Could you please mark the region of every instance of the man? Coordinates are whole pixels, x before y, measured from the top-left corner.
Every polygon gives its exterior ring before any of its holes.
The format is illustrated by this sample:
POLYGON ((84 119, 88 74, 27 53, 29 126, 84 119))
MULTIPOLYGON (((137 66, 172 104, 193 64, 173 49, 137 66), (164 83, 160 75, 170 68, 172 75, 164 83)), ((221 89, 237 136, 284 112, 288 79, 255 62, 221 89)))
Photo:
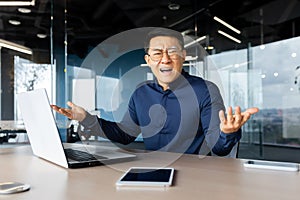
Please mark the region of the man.
POLYGON ((215 84, 199 77, 191 76, 183 70, 183 65, 186 55, 183 38, 181 34, 175 31, 163 28, 157 28, 150 32, 146 39, 145 48, 146 54, 144 58, 155 77, 155 80, 146 82, 138 86, 132 95, 129 102, 128 110, 124 116, 123 120, 119 123, 108 121, 89 114, 82 108, 70 102, 67 103, 72 109, 62 108, 52 105, 53 109, 71 119, 79 121, 80 125, 84 127, 86 134, 96 134, 122 144, 128 144, 134 141, 141 132, 146 149, 154 151, 166 151, 197 154, 206 154, 211 153, 212 155, 225 156, 229 154, 234 146, 241 139, 241 127, 249 119, 252 114, 258 112, 258 108, 251 108, 242 113, 240 107, 236 107, 234 115, 231 107, 229 106, 226 117, 224 111, 224 104, 218 88, 215 84))

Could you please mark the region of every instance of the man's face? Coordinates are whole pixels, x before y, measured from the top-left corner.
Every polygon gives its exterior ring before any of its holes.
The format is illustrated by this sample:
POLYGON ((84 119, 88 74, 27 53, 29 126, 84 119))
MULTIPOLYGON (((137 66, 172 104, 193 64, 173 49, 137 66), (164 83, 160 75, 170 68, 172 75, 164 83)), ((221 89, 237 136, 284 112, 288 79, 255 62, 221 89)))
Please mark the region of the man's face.
POLYGON ((148 55, 145 55, 145 61, 150 67, 158 82, 163 88, 165 90, 169 88, 169 84, 178 78, 181 73, 184 60, 185 62, 186 51, 182 49, 177 39, 173 37, 165 36, 158 36, 151 39, 149 45, 148 55))

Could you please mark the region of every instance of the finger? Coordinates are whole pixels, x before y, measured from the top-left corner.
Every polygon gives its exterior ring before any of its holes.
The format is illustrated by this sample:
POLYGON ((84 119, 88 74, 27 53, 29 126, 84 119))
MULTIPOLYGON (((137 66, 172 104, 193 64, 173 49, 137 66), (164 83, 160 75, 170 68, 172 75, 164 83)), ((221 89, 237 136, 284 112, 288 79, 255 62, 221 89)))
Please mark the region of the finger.
POLYGON ((220 121, 222 124, 226 123, 226 121, 225 114, 223 110, 220 110, 219 113, 219 117, 220 121))
POLYGON ((72 113, 69 109, 65 109, 61 108, 57 111, 60 113, 68 117, 68 118, 72 118, 72 113))
POLYGON ((230 107, 232 106, 228 107, 227 112, 227 122, 232 122, 234 120, 233 117, 232 111, 232 107, 230 107))
POLYGON ((248 112, 245 112, 242 116, 242 118, 241 125, 245 124, 251 116, 252 115, 248 112))
POLYGON ((240 106, 236 106, 238 107, 235 107, 235 114, 240 115, 241 114, 241 110, 240 106))
POLYGON ((60 107, 59 107, 55 105, 50 105, 50 107, 56 111, 58 111, 60 107))
POLYGON ((70 113, 69 114, 69 118, 72 119, 76 119, 77 117, 76 118, 76 114, 78 111, 76 109, 77 105, 73 103, 70 101, 68 101, 67 104, 70 108, 71 107, 70 113))
POLYGON ((69 107, 74 108, 76 105, 73 103, 69 101, 68 100, 67 104, 69 107))
POLYGON ((71 119, 72 119, 73 115, 72 117, 72 111, 70 109, 62 108, 58 106, 52 104, 51 106, 50 104, 51 108, 52 108, 57 112, 71 119))
POLYGON ((234 123, 237 125, 239 125, 240 124, 242 120, 241 109, 238 105, 235 109, 234 119, 234 123))
POLYGON ((220 110, 219 113, 220 125, 220 129, 223 133, 223 128, 227 122, 226 119, 225 114, 223 110, 220 110))
POLYGON ((244 112, 247 112, 251 114, 251 115, 256 113, 260 111, 259 110, 257 107, 251 107, 253 108, 249 108, 244 112))

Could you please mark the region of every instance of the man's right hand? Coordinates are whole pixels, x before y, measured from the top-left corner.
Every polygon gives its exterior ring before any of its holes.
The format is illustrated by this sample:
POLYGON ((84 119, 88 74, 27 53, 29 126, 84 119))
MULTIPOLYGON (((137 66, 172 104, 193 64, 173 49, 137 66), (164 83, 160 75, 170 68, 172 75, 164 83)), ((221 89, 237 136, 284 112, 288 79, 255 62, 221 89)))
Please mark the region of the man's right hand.
POLYGON ((63 108, 55 105, 51 105, 52 108, 59 113, 63 115, 64 115, 70 119, 79 121, 80 122, 84 120, 87 114, 85 109, 69 101, 68 100, 67 105, 71 108, 63 108))

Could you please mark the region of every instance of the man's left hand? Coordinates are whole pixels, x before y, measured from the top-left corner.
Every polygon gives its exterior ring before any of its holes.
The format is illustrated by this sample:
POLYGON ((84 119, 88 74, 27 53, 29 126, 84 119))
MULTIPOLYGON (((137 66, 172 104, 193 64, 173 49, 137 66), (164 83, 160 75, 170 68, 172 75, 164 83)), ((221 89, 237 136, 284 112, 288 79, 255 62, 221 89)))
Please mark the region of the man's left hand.
POLYGON ((259 111, 259 109, 255 107, 247 109, 245 112, 241 112, 241 109, 238 105, 235 109, 235 113, 233 115, 232 107, 228 107, 227 114, 227 116, 225 116, 225 114, 223 110, 222 109, 219 113, 220 123, 220 129, 222 132, 227 134, 235 132, 239 130, 247 121, 251 116, 259 111))

